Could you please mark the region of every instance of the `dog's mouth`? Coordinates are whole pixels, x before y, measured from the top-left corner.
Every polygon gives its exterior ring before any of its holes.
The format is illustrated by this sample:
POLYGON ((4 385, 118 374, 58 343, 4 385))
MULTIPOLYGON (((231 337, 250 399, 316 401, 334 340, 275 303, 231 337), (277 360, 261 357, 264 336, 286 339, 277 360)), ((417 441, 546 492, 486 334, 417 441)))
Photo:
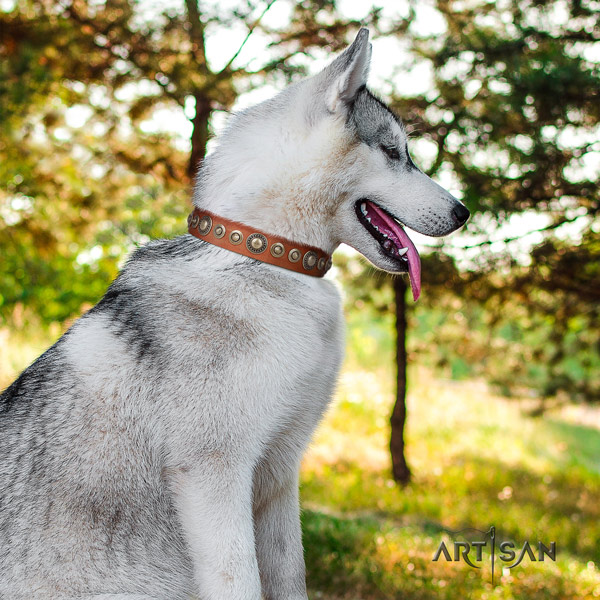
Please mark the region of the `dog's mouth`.
POLYGON ((397 272, 408 272, 414 300, 418 299, 421 289, 421 265, 419 253, 400 223, 398 219, 378 205, 368 199, 360 199, 355 205, 357 216, 360 222, 379 244, 384 255, 394 260, 397 272))

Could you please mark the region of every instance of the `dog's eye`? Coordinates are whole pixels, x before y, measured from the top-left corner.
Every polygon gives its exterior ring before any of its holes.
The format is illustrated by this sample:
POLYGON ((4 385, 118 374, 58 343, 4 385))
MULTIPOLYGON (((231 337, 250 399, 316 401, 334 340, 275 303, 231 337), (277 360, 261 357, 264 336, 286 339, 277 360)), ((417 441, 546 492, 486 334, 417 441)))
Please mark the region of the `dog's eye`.
POLYGON ((400 159, 400 155, 397 149, 398 148, 383 146, 385 145, 381 145, 380 147, 383 152, 391 159, 394 160, 398 160, 400 159))

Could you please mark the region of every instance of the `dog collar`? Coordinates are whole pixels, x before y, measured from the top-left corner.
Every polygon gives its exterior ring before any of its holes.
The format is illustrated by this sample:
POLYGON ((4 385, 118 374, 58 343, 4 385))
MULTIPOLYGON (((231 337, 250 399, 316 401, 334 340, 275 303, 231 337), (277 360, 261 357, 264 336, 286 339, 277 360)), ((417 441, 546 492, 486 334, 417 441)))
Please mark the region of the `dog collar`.
POLYGON ((323 277, 330 268, 332 264, 331 256, 316 247, 298 243, 272 234, 266 233, 238 222, 233 221, 216 215, 208 211, 196 208, 188 217, 188 232, 196 237, 217 246, 257 260, 293 271, 316 277, 323 277))

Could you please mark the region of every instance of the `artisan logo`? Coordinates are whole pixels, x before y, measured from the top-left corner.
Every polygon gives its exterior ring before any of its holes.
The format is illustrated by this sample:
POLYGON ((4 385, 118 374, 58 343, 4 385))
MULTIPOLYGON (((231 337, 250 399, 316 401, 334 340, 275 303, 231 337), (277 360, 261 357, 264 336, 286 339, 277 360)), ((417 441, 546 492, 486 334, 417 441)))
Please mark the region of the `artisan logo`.
POLYGON ((511 569, 521 564, 526 555, 531 562, 542 561, 547 557, 553 561, 556 561, 556 542, 551 542, 549 547, 539 540, 536 545, 526 541, 519 550, 512 541, 504 541, 497 544, 495 526, 491 526, 489 530, 484 532, 473 528, 464 529, 456 532, 448 532, 454 534, 458 534, 467 531, 475 531, 483 534, 490 539, 488 540, 466 542, 460 541, 453 541, 452 553, 442 540, 432 560, 436 563, 442 555, 448 562, 459 562, 463 561, 472 568, 481 568, 473 562, 471 553, 474 552, 475 561, 483 562, 483 548, 489 548, 492 574, 492 585, 494 581, 494 570, 496 558, 505 563, 504 568, 511 569))

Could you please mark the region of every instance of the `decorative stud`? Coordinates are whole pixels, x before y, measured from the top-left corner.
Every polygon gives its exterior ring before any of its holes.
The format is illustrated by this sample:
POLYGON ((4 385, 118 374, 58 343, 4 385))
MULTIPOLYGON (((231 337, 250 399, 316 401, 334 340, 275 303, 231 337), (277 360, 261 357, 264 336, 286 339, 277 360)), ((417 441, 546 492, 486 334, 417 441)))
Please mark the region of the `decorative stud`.
POLYGON ((225 236, 226 230, 224 226, 220 224, 219 224, 217 225, 216 225, 213 231, 214 236, 219 239, 225 236))
POLYGON ((271 246, 270 251, 272 255, 273 256, 277 258, 278 258, 284 255, 285 249, 282 243, 276 243, 271 246))
POLYGON ((299 261, 301 257, 301 252, 297 249, 293 248, 295 249, 290 250, 289 254, 288 255, 289 260, 293 263, 295 263, 299 261))
POLYGON ((187 219, 188 228, 190 227, 192 222, 193 216, 194 215, 190 214, 187 219))
POLYGON ((308 251, 304 256, 303 261, 303 265, 306 270, 310 270, 314 268, 317 263, 318 255, 313 251, 308 251))
POLYGON ((203 216, 198 225, 198 231, 203 235, 207 235, 210 231, 212 227, 212 219, 208 215, 204 215, 206 216, 203 216))
POLYGON ((332 264, 332 258, 329 258, 325 266, 325 270, 326 272, 331 268, 332 264))
POLYGON ((195 214, 194 213, 191 217, 190 225, 192 228, 196 228, 198 225, 199 221, 199 217, 195 214))
POLYGON ((323 257, 319 259, 317 265, 317 269, 322 272, 325 267, 326 261, 323 257))
POLYGON ((262 253, 267 247, 268 242, 266 237, 259 233, 254 233, 247 237, 246 245, 249 251, 255 254, 262 253))
POLYGON ((233 245, 237 245, 241 244, 243 240, 243 233, 237 230, 235 230, 231 232, 229 236, 229 240, 233 245))

